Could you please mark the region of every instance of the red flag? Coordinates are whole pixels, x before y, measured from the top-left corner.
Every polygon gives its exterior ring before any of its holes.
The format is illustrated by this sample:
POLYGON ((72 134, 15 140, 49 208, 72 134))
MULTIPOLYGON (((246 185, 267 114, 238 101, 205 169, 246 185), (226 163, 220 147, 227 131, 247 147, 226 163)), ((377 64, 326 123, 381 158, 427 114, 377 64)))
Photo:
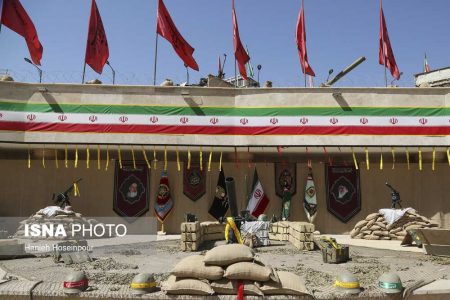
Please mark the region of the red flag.
POLYGON ((193 56, 195 50, 183 37, 179 32, 162 0, 159 0, 157 18, 157 33, 167 40, 171 44, 175 51, 184 62, 188 66, 192 69, 199 71, 198 65, 193 56))
POLYGON ((252 187, 252 191, 249 197, 248 205, 247 206, 247 210, 255 217, 257 217, 264 212, 267 207, 269 203, 269 199, 264 191, 260 180, 259 179, 256 169, 255 168, 253 183, 252 187))
POLYGON ((96 4, 95 0, 92 0, 88 35, 86 48, 85 63, 87 64, 95 71, 100 74, 102 73, 104 65, 105 65, 109 57, 109 51, 107 39, 100 14, 96 4))
POLYGON ((40 42, 34 25, 19 0, 3 0, 3 7, 1 13, 0 23, 4 25, 23 37, 24 37, 28 47, 32 61, 37 65, 40 65, 40 61, 42 57, 43 52, 43 48, 40 42))
POLYGON ((385 20, 384 13, 382 7, 382 1, 380 0, 380 30, 379 45, 380 43, 379 52, 379 64, 384 66, 389 69, 393 77, 398 80, 400 79, 400 73, 396 63, 395 59, 391 45, 385 20))
POLYGON ((240 75, 246 80, 248 80, 248 79, 245 66, 246 64, 250 59, 250 58, 247 53, 241 42, 239 32, 237 19, 235 9, 234 0, 233 0, 232 5, 232 9, 233 29, 234 27, 233 33, 234 51, 235 57, 237 61, 238 66, 240 75))
POLYGON ((306 38, 305 25, 304 8, 304 4, 303 0, 302 0, 302 4, 300 12, 298 16, 296 35, 296 41, 299 55, 302 69, 302 72, 311 76, 315 76, 315 74, 308 61, 307 51, 306 46, 306 38))

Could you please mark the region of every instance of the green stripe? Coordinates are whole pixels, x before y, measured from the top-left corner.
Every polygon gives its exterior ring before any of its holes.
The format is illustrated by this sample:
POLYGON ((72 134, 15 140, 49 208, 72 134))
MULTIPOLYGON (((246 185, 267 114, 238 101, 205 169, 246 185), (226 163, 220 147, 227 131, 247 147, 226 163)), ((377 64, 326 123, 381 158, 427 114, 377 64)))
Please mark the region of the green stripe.
POLYGON ((0 102, 0 110, 22 112, 61 113, 116 114, 135 114, 158 115, 181 115, 234 116, 342 116, 450 116, 450 107, 438 107, 434 108, 414 107, 353 107, 349 108, 331 107, 263 107, 259 108, 253 107, 199 107, 177 106, 144 106, 122 105, 58 104, 60 105, 53 105, 45 103, 34 103, 0 102))

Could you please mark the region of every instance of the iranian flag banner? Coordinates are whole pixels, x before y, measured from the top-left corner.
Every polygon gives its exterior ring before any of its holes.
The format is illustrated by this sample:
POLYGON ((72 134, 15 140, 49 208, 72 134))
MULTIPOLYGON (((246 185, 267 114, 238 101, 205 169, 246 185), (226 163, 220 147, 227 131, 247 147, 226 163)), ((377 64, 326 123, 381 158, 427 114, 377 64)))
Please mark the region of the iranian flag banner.
POLYGON ((252 191, 250 195, 249 194, 249 199, 247 207, 247 209, 250 213, 252 216, 257 217, 264 212, 268 205, 269 201, 269 200, 263 189, 261 182, 259 179, 256 169, 255 170, 252 191))

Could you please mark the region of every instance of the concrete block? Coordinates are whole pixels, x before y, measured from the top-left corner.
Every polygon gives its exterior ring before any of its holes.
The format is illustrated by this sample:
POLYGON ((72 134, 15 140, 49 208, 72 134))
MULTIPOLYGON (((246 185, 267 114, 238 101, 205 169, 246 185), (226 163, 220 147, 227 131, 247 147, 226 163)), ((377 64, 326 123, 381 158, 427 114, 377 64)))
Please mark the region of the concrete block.
POLYGON ((181 232, 196 232, 200 231, 200 222, 196 221, 197 222, 185 222, 181 223, 181 232))
POLYGON ((188 232, 185 232, 181 233, 181 241, 186 242, 193 242, 200 241, 202 236, 200 233, 201 232, 193 232, 195 233, 188 232))

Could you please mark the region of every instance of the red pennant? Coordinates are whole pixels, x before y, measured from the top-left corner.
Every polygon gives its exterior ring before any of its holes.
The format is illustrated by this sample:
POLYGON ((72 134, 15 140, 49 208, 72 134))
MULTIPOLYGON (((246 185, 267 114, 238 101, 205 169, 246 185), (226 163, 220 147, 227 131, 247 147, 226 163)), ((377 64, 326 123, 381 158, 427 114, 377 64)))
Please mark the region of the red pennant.
POLYGON ((389 69, 391 74, 395 79, 400 80, 400 74, 394 55, 391 45, 387 28, 383 10, 382 7, 382 1, 380 0, 380 34, 379 41, 380 45, 379 50, 379 64, 384 66, 389 69))
POLYGON ((315 76, 315 74, 313 70, 308 61, 308 58, 306 46, 306 36, 305 25, 304 8, 304 4, 303 0, 302 1, 302 6, 298 17, 296 35, 296 41, 302 69, 302 72, 311 76, 315 76))
POLYGON ((234 149, 235 151, 234 150, 235 162, 236 167, 238 170, 240 165, 239 160, 236 146, 234 149))
POLYGON ((100 74, 102 73, 104 65, 105 65, 109 57, 109 51, 107 39, 106 35, 100 14, 96 4, 95 0, 92 0, 88 34, 86 49, 85 62, 87 64, 96 72, 100 74))
POLYGON ((235 10, 234 0, 233 0, 232 5, 232 6, 233 32, 234 52, 235 56, 238 66, 240 75, 246 80, 248 80, 248 79, 245 66, 246 64, 250 59, 250 58, 244 48, 240 38, 238 25, 237 18, 235 10))
POLYGON ((157 18, 157 33, 167 40, 171 44, 175 51, 187 66, 194 70, 199 71, 198 65, 193 56, 195 50, 183 37, 178 30, 171 17, 167 9, 162 0, 159 0, 157 18))
POLYGON ((3 7, 1 12, 0 21, 4 25, 23 37, 27 44, 30 54, 32 60, 36 65, 40 65, 40 61, 42 57, 43 52, 43 48, 40 42, 34 25, 32 21, 21 4, 19 0, 3 0, 3 7))

